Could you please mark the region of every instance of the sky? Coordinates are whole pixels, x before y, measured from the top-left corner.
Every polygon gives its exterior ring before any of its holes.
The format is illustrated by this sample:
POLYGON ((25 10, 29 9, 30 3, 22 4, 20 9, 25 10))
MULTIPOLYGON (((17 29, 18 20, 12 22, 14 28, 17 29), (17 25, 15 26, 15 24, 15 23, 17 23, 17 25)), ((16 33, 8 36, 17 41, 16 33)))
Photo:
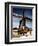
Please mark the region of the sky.
MULTIPOLYGON (((23 8, 11 8, 14 10, 10 10, 13 12, 10 13, 16 13, 18 17, 19 16, 23 16, 23 8)), ((20 22, 21 18, 20 19, 15 17, 12 17, 12 24, 13 26, 11 27, 17 27, 18 29, 19 25, 19 20, 20 22)), ((24 9, 24 16, 25 16, 32 19, 32 9, 24 9)), ((31 22, 27 20, 26 22, 26 26, 29 28, 32 28, 32 22, 31 22)))

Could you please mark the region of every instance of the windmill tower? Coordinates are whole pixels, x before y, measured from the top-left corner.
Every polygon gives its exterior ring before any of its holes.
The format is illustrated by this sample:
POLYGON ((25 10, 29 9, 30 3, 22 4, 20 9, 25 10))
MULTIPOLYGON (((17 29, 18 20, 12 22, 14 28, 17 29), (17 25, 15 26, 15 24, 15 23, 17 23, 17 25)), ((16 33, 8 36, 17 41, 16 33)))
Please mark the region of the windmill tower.
POLYGON ((19 23, 19 29, 18 34, 20 31, 21 35, 23 32, 23 36, 25 32, 26 34, 29 30, 28 26, 26 30, 26 18, 27 20, 31 20, 31 21, 33 20, 29 18, 24 16, 24 8, 23 10, 23 16, 19 23))

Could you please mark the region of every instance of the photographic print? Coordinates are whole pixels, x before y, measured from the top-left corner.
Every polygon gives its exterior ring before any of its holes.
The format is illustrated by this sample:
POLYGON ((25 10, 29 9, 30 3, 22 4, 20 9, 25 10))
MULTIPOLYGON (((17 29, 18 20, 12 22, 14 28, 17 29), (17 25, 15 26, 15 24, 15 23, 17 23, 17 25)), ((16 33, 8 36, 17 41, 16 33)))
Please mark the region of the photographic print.
POLYGON ((6 38, 7 43, 20 43, 24 42, 22 43, 27 42, 33 42, 37 41, 37 40, 36 36, 37 38, 36 32, 37 34, 36 26, 36 22, 37 22, 36 18, 37 14, 36 15, 37 8, 36 10, 37 5, 35 4, 31 4, 19 3, 6 3, 5 7, 6 5, 6 23, 7 21, 6 26, 6 33, 7 33, 5 38, 6 38))

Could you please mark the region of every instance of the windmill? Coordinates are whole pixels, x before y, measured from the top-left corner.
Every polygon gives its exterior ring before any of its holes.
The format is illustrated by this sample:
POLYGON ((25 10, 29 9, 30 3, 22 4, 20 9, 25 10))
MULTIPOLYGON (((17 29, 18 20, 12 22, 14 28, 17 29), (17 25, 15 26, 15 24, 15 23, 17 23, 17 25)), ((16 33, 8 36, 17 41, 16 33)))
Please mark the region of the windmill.
MULTIPOLYGON (((19 29, 15 28, 18 30, 18 34, 22 34, 23 32, 23 36, 25 32, 26 34, 29 30, 28 26, 27 28, 27 32, 26 29, 26 19, 32 21, 32 19, 25 16, 24 15, 24 8, 23 10, 23 16, 19 16, 18 14, 14 13, 13 12, 13 16, 14 16, 18 18, 22 18, 19 22, 19 29), (21 29, 21 24, 22 24, 22 28, 21 29), (22 22, 23 22, 24 23, 22 23, 22 22)), ((31 31, 30 29, 30 33, 31 35, 31 31)))
MULTIPOLYGON (((24 16, 24 10, 23 8, 23 13, 22 20, 20 20, 19 25, 19 29, 18 34, 20 31, 21 35, 23 32, 23 36, 25 32, 26 34, 29 30, 28 26, 26 31, 25 27, 26 29, 26 19, 31 21, 33 20, 29 18, 24 16), (21 25, 22 23, 22 27, 21 25), (23 28, 20 28, 21 27, 23 28)), ((31 35, 31 31, 30 29, 30 33, 31 35)))

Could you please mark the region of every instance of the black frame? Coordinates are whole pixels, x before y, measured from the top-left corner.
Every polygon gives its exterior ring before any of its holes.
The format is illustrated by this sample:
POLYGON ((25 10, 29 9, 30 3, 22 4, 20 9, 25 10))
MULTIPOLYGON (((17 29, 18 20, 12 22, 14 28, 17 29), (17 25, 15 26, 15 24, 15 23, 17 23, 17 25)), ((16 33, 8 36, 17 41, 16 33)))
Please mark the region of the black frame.
POLYGON ((31 4, 33 3, 29 4, 31 3, 25 3, 13 2, 5 2, 5 44, 11 44, 22 43, 26 43, 37 42, 37 4, 31 4), (9 4, 16 4, 27 5, 31 5, 36 6, 36 40, 32 41, 24 41, 20 42, 22 41, 18 42, 9 42, 9 4), (6 27, 6 14, 7 16, 7 30, 6 27))

